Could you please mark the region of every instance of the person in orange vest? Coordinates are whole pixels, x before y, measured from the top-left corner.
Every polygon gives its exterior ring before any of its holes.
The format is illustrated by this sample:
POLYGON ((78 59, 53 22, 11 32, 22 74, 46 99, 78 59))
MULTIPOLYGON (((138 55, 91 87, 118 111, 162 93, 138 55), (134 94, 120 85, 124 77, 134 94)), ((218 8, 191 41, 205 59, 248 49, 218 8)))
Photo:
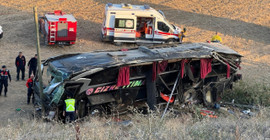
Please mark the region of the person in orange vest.
POLYGON ((27 104, 30 104, 30 99, 32 95, 32 102, 34 105, 34 96, 32 86, 33 88, 33 83, 34 75, 32 74, 28 80, 27 79, 26 86, 28 90, 26 91, 28 91, 27 94, 27 104))
POLYGON ((0 97, 2 92, 3 87, 4 85, 5 90, 4 88, 5 98, 7 96, 6 93, 7 95, 8 87, 8 79, 9 79, 11 83, 11 77, 9 71, 10 70, 7 70, 5 65, 3 65, 2 68, 2 70, 0 70, 0 97))

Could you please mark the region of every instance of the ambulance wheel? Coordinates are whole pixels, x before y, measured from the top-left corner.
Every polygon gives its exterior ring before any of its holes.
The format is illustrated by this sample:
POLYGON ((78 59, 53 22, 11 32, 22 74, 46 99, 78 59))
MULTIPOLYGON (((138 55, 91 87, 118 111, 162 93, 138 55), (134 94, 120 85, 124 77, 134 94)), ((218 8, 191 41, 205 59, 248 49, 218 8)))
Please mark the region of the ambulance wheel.
POLYGON ((174 44, 172 43, 176 42, 176 40, 172 38, 169 39, 165 42, 168 44, 174 44))
POLYGON ((121 42, 115 42, 114 45, 117 46, 122 46, 123 43, 121 42))
POLYGON ((105 37, 102 33, 101 31, 100 35, 100 39, 103 43, 105 38, 105 37))

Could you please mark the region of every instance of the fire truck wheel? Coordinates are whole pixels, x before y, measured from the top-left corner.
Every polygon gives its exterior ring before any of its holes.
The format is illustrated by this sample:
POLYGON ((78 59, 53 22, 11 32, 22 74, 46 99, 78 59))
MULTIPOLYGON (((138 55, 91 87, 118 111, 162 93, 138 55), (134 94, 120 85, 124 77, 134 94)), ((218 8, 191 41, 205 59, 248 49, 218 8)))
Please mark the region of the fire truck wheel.
POLYGON ((44 35, 44 45, 47 46, 48 44, 48 40, 47 35, 44 35))

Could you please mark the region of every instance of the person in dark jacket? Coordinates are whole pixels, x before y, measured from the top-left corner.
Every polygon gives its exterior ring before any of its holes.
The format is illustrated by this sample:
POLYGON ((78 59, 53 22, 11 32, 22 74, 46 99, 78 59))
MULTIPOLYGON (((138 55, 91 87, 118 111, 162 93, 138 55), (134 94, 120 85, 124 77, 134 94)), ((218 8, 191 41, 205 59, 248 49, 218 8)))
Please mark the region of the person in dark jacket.
POLYGON ((0 97, 2 92, 2 90, 4 85, 5 90, 4 88, 5 98, 7 96, 8 86, 8 79, 9 79, 11 83, 11 77, 9 71, 10 70, 7 70, 5 65, 3 65, 1 70, 0 71, 0 97))
POLYGON ((30 99, 32 95, 32 102, 34 105, 34 96, 32 86, 33 88, 33 83, 34 75, 31 75, 29 79, 27 80, 26 85, 26 86, 28 90, 27 97, 27 104, 31 103, 30 102, 30 99))
POLYGON ((0 26, 0 40, 3 36, 3 33, 2 26, 0 26))
POLYGON ((29 79, 32 74, 35 76, 36 75, 37 63, 37 54, 35 54, 35 56, 30 59, 28 63, 29 75, 29 79))
POLYGON ((25 70, 26 60, 22 53, 23 52, 19 52, 19 54, 16 59, 15 62, 15 63, 17 70, 17 82, 19 80, 20 72, 22 72, 22 80, 24 80, 25 74, 25 70))

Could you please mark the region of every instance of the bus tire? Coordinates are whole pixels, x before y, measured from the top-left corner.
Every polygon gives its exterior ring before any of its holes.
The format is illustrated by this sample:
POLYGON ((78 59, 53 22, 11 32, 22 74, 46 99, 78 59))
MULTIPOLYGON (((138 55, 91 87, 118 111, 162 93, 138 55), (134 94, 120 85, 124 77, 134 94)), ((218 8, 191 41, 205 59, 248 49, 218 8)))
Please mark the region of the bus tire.
POLYGON ((191 88, 189 89, 183 93, 182 98, 182 102, 186 104, 187 103, 193 103, 197 98, 196 99, 197 95, 197 91, 193 88, 191 88))
POLYGON ((101 117, 102 116, 104 112, 102 107, 99 105, 94 105, 96 106, 91 106, 89 111, 89 115, 92 117, 101 117))
POLYGON ((205 106, 213 106, 217 100, 218 96, 217 89, 216 87, 210 88, 212 87, 207 87, 202 90, 203 98, 203 102, 205 106))

